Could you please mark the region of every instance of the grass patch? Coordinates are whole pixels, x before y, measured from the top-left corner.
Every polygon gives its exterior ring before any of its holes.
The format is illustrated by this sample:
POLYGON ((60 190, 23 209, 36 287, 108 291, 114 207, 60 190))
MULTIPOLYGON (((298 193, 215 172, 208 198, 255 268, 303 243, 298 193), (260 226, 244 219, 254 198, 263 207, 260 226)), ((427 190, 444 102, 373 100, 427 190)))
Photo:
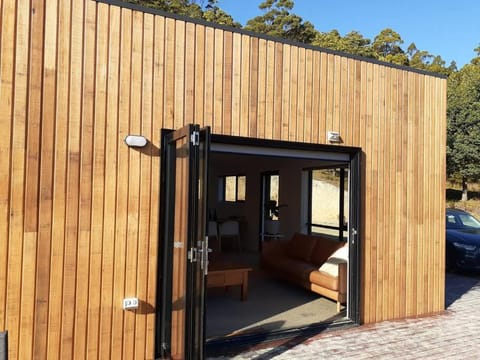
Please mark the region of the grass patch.
POLYGON ((447 208, 454 208, 461 209, 471 213, 480 220, 480 184, 477 183, 473 184, 469 184, 468 201, 461 201, 461 185, 451 182, 447 182, 446 196, 446 200, 447 208))

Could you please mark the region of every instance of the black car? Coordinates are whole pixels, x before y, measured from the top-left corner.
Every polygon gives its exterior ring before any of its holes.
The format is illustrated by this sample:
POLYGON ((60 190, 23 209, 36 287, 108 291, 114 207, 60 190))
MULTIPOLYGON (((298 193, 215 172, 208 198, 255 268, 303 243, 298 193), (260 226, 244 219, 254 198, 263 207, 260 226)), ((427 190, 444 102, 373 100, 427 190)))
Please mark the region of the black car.
POLYGON ((480 222, 470 214, 464 211, 456 209, 447 209, 446 214, 446 265, 447 269, 457 269, 480 270, 480 222))

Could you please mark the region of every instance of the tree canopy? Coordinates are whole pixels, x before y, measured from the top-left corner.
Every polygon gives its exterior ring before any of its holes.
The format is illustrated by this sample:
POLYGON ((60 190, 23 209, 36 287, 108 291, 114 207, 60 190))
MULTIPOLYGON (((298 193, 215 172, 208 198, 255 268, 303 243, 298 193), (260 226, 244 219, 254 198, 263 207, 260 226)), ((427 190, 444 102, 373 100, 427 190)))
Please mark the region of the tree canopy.
POLYGON ((291 0, 266 0, 259 5, 259 8, 264 11, 263 15, 255 17, 247 22, 245 29, 255 32, 265 34, 276 37, 307 43, 311 43, 315 37, 316 31, 313 25, 309 21, 304 21, 300 16, 290 13, 295 3, 291 0))
POLYGON ((480 177, 480 66, 474 58, 471 64, 464 66, 460 71, 452 73, 448 79, 447 140, 447 172, 449 176, 460 178, 463 190, 463 200, 467 200, 467 181, 477 181, 480 177))

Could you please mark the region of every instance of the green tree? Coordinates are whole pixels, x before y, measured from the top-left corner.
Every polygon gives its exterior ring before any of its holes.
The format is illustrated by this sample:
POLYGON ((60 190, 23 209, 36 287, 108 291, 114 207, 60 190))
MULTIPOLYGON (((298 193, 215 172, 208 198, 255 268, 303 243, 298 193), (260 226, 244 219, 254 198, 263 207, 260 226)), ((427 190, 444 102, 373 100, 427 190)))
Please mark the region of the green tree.
POLYGON ((249 20, 244 28, 253 32, 266 34, 272 36, 301 42, 310 44, 314 39, 317 32, 312 24, 308 21, 304 21, 301 17, 290 12, 293 8, 294 4, 293 0, 266 0, 259 5, 260 9, 266 12, 262 15, 249 20))
POLYGON ((407 49, 408 63, 409 66, 415 68, 437 73, 442 74, 447 76, 457 69, 455 63, 451 63, 449 67, 446 67, 445 61, 439 56, 433 55, 426 51, 422 51, 417 49, 415 44, 411 43, 407 49))
POLYGON ((358 31, 353 31, 342 37, 337 30, 333 30, 327 33, 318 32, 313 42, 313 45, 342 52, 365 57, 374 57, 374 53, 371 47, 371 40, 362 36, 358 31))
POLYGON ((209 22, 230 26, 238 28, 241 28, 241 24, 235 21, 232 16, 227 13, 223 10, 217 5, 218 1, 216 0, 209 0, 205 10, 203 14, 203 19, 209 22))
POLYGON ((471 64, 467 64, 459 72, 454 72, 449 76, 448 83, 447 118, 447 172, 449 176, 459 179, 462 184, 462 200, 468 200, 468 181, 477 181, 480 177, 480 67, 474 59, 471 64))
POLYGON ((388 28, 381 31, 374 39, 372 46, 375 53, 375 57, 380 60, 400 65, 408 65, 408 60, 407 56, 401 47, 404 42, 399 34, 393 30, 388 28))
POLYGON ((156 9, 197 19, 202 19, 211 22, 236 27, 241 27, 241 25, 237 22, 228 14, 217 6, 218 0, 208 0, 205 6, 202 0, 196 1, 198 0, 122 0, 122 1, 139 5, 150 8, 156 9))

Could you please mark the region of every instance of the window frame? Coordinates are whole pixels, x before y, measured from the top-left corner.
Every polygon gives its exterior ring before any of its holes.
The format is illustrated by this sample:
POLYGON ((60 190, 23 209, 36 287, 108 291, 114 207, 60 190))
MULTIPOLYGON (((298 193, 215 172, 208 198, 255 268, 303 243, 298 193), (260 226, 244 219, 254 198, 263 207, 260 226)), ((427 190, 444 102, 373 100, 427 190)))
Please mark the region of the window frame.
POLYGON ((235 203, 245 203, 247 196, 247 176, 243 172, 239 174, 220 175, 218 178, 220 187, 219 196, 219 201, 232 204, 235 203), (226 192, 227 190, 227 178, 231 177, 235 177, 235 187, 234 200, 227 200, 226 192), (239 199, 239 178, 245 177, 244 186, 244 199, 239 199))
POLYGON ((348 187, 349 173, 349 168, 348 164, 339 165, 317 168, 319 167, 305 169, 303 170, 308 172, 308 191, 307 195, 308 199, 307 210, 307 220, 306 225, 308 234, 313 235, 335 236, 320 233, 312 230, 315 228, 321 228, 338 231, 338 233, 335 237, 340 241, 345 241, 344 237, 344 233, 348 233, 348 224, 343 221, 345 217, 345 183, 347 179, 347 189, 348 187), (313 214, 312 208, 313 190, 313 172, 316 170, 336 170, 340 170, 339 183, 339 208, 338 225, 336 226, 314 223, 312 218, 313 214))

